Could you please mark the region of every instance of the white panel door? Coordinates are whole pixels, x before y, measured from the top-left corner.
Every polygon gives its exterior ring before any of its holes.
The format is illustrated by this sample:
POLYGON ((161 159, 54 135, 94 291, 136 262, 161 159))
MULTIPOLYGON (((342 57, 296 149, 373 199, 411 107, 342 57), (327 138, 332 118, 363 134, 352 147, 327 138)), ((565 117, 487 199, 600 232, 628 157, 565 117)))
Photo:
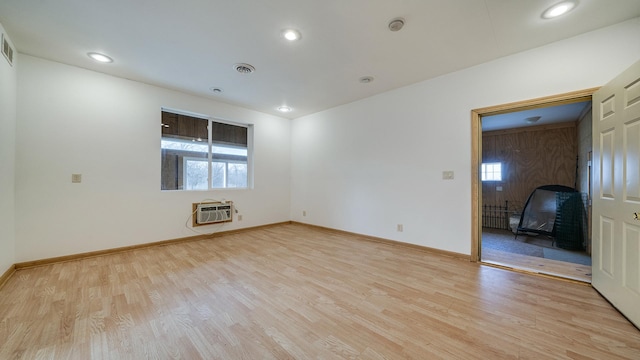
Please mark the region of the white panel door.
POLYGON ((640 61, 593 94, 593 222, 592 285, 634 324, 640 327, 640 222, 634 213, 640 213, 640 61))

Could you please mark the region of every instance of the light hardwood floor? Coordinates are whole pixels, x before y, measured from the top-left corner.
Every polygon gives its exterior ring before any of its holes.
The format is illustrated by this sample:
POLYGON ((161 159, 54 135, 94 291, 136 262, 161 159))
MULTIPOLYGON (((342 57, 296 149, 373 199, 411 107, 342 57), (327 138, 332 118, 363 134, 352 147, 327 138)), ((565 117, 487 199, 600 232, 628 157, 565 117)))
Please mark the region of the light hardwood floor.
POLYGON ((483 262, 541 274, 556 276, 587 283, 591 283, 592 277, 591 266, 559 261, 537 257, 511 253, 493 249, 482 249, 481 257, 483 262))
POLYGON ((589 286, 511 272, 411 248, 368 241, 360 237, 293 224, 202 240, 161 246, 105 256, 18 270, 0 291, 0 359, 415 359, 640 359, 640 333, 589 286))

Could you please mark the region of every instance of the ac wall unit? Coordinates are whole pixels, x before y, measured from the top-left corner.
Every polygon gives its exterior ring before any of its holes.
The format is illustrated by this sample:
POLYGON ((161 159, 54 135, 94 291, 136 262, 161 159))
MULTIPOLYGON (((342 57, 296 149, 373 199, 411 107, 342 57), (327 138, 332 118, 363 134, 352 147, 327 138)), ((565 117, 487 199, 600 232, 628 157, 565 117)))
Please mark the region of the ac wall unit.
POLYGON ((194 213, 194 219, 193 226, 198 226, 232 221, 232 204, 228 202, 224 203, 217 202, 219 203, 199 203, 193 204, 195 208, 194 213))

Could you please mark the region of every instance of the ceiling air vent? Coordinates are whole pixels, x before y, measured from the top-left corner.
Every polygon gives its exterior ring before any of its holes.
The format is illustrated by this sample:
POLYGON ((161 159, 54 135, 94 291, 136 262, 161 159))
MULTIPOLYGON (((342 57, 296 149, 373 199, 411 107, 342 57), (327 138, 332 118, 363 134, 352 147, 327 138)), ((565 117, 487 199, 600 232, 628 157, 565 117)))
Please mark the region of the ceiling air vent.
POLYGON ((13 62, 13 57, 14 51, 13 49, 5 37, 5 34, 2 34, 2 44, 1 42, 2 49, 2 53, 5 57, 9 63, 11 66, 13 62))
POLYGON ((244 74, 249 74, 254 72, 255 71, 255 67, 252 66, 252 65, 244 63, 234 64, 234 69, 238 72, 244 74))

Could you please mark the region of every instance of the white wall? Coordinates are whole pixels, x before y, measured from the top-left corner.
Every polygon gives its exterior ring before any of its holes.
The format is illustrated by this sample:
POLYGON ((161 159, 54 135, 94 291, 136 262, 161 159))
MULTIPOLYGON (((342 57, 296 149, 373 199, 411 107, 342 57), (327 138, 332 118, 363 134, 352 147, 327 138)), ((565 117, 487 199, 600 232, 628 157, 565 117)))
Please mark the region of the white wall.
MULTIPOLYGON (((15 168, 16 101, 17 73, 16 69, 18 61, 14 55, 13 67, 7 62, 4 56, 0 55, 0 276, 15 263, 15 226, 14 221, 15 189, 14 184, 15 168)), ((0 23, 0 33, 5 34, 5 38, 10 38, 0 23)))
MULTIPOLYGON (((209 198, 233 200, 244 217, 242 222, 235 221, 224 225, 220 230, 225 230, 288 221, 290 216, 290 120, 276 117, 206 99, 106 75, 21 54, 18 72, 16 178, 16 262, 26 261, 197 235, 185 227, 193 203, 209 198), (184 110, 254 125, 255 173, 255 188, 251 190, 230 190, 195 192, 164 192, 160 190, 160 107, 184 110), (71 184, 71 173, 82 173, 82 184, 71 184)), ((197 227, 200 232, 210 232, 220 226, 197 227)))
POLYGON ((470 254, 471 232, 471 110, 479 108, 601 86, 640 58, 640 18, 477 66, 294 120, 292 128, 292 220, 466 254, 470 254), (455 180, 442 180, 443 170, 455 170, 455 180), (404 232, 396 232, 396 224, 404 224, 404 232))

